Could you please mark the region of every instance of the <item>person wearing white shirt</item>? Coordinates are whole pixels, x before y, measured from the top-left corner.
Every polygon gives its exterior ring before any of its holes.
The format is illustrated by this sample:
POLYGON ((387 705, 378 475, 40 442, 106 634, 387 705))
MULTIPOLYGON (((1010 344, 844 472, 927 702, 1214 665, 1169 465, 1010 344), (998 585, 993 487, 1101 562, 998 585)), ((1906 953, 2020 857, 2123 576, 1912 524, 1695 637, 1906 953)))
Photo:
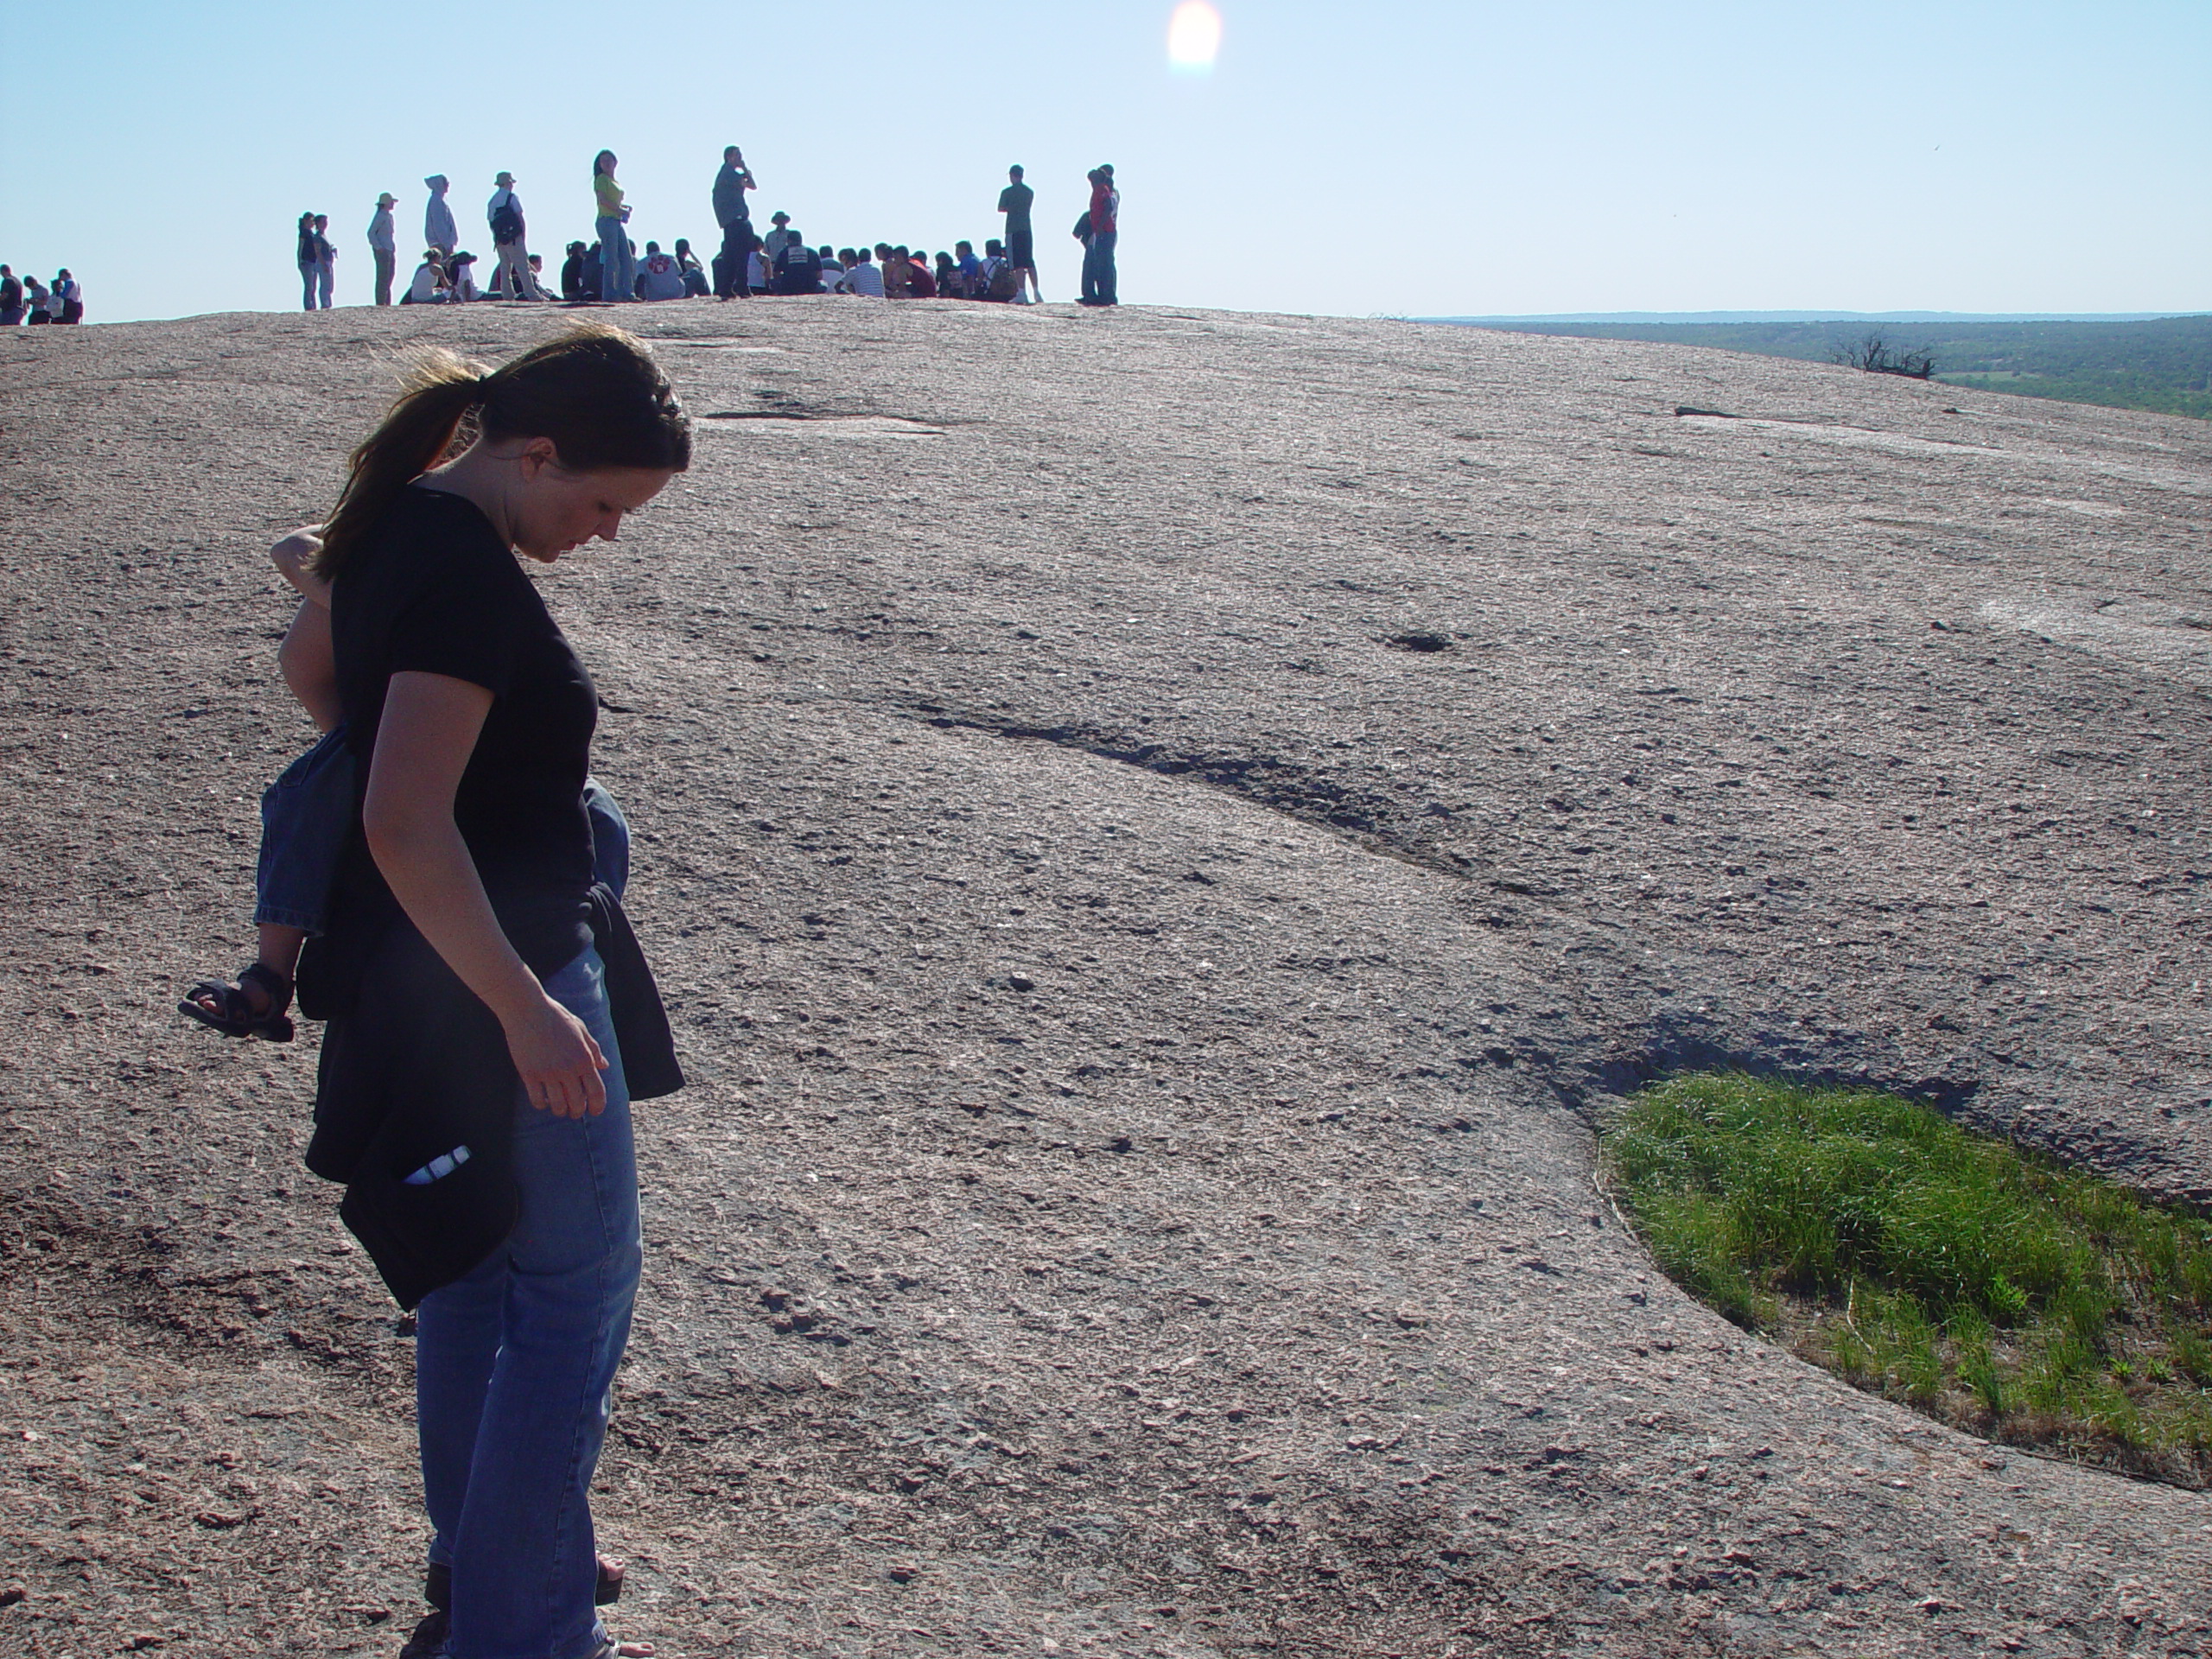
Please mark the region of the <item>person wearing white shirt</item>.
POLYGON ((883 298, 885 290, 882 273, 874 263, 872 251, 866 248, 855 249, 854 263, 846 270, 844 280, 846 291, 860 296, 883 298))
POLYGON ((640 266, 640 296, 646 301, 662 301, 684 298, 684 285, 682 269, 673 256, 663 251, 657 241, 647 241, 645 257, 640 266))
POLYGON ((423 304, 445 302, 449 297, 440 250, 431 249, 425 251, 423 262, 414 275, 402 303, 423 304))
POLYGON ((497 264, 493 289, 512 299, 543 300, 546 296, 531 271, 525 240, 526 229, 521 204, 513 189, 514 175, 501 170, 495 179, 495 190, 487 205, 486 215, 494 239, 497 264))

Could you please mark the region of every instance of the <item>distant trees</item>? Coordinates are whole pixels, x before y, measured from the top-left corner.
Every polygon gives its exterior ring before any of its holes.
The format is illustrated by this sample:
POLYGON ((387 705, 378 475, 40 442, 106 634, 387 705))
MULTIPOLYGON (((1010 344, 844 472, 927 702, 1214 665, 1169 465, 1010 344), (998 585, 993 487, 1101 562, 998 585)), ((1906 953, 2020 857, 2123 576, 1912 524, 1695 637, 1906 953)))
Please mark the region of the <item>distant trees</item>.
POLYGON ((1932 349, 1925 348, 1909 352, 1893 347, 1880 330, 1870 332, 1856 343, 1840 343, 1832 349, 1831 361, 1863 371, 1929 380, 1937 367, 1932 349))

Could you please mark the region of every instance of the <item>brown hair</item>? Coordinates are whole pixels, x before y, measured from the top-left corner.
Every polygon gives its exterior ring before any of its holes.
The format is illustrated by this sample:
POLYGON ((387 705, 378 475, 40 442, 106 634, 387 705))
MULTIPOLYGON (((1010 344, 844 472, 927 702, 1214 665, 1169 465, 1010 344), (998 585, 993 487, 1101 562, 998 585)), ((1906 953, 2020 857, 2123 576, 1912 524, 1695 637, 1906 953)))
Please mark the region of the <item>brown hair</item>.
POLYGON ((626 467, 681 471, 688 468, 691 453, 690 422, 646 346, 627 333, 605 323, 577 326, 493 370, 439 347, 425 353, 404 373, 402 394, 375 432, 354 450, 346 484, 323 532, 323 545, 312 564, 316 575, 334 578, 409 483, 448 454, 467 426, 487 440, 544 437, 551 441, 562 467, 575 472, 626 467))

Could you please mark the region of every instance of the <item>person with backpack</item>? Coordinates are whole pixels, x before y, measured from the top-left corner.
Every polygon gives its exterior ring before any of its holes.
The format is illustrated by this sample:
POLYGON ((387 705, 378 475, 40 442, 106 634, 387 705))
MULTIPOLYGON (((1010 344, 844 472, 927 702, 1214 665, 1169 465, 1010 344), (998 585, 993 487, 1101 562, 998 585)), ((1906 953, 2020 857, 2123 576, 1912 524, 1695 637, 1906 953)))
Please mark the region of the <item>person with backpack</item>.
POLYGON ((758 187, 737 144, 725 147, 722 163, 712 187, 712 204, 717 223, 722 230, 722 247, 715 258, 715 293, 718 298, 750 297, 747 272, 747 257, 756 245, 745 195, 758 187))
POLYGON ((55 321, 61 324, 80 324, 83 319, 84 308, 81 287, 66 267, 59 270, 49 297, 48 306, 55 321))
POLYGON ((494 241, 497 263, 493 289, 511 299, 542 300, 546 297, 531 270, 525 243, 526 226, 519 198, 513 190, 514 175, 503 169, 495 178, 495 191, 487 204, 487 222, 494 241))
POLYGON ((15 276, 8 264, 0 262, 0 327, 14 327, 21 324, 23 315, 23 289, 22 282, 15 276))
POLYGON ((1024 168, 1017 164, 1008 168, 1009 184, 1001 193, 997 210, 1006 216, 1006 242, 1007 260, 1022 278, 1011 298, 1021 300, 1023 286, 1034 288, 1037 303, 1043 302, 1035 268, 1031 215, 1034 193, 1024 181, 1024 168))
POLYGON ((992 302, 1014 302, 1020 295, 1026 280, 1006 253, 1003 244, 995 238, 987 240, 984 257, 978 268, 976 297, 992 302))
POLYGON ((379 194, 375 212, 366 233, 375 266, 375 305, 390 306, 392 302, 392 290, 396 268, 396 226, 391 210, 397 200, 389 191, 379 194))

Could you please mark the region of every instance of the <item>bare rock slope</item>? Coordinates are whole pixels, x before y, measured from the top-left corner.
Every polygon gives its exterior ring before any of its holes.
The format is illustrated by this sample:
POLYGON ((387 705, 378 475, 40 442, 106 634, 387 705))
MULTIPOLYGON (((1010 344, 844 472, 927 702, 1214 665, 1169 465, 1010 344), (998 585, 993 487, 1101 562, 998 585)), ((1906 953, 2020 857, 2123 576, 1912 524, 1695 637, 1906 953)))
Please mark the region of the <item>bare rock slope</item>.
MULTIPOLYGON (((1889 1084, 2166 1192, 2212 1198, 2204 802, 2212 429, 2181 420, 2025 402, 1763 359, 1376 322, 823 302, 638 308, 699 422, 699 464, 624 534, 542 578, 607 695, 599 764, 639 829, 634 910, 664 976, 695 1086, 644 1115, 649 1271, 602 1481, 605 1544, 635 1562, 620 1628, 671 1655, 2212 1653, 2212 1502, 1983 1445, 1856 1393, 1739 1333, 1659 1280, 1593 1185, 1592 1119, 1610 1094, 1664 1066, 1722 1060, 1889 1084)), ((406 1332, 300 1167, 315 1047, 226 1044, 170 1012, 183 985, 243 958, 258 789, 310 735, 272 671, 287 607, 261 547, 322 510, 412 344, 505 353, 557 325, 488 307, 11 332, 0 344, 6 532, 0 624, 0 819, 9 825, 0 1094, 0 1645, 28 1654, 389 1652, 416 1609, 406 1332)))

